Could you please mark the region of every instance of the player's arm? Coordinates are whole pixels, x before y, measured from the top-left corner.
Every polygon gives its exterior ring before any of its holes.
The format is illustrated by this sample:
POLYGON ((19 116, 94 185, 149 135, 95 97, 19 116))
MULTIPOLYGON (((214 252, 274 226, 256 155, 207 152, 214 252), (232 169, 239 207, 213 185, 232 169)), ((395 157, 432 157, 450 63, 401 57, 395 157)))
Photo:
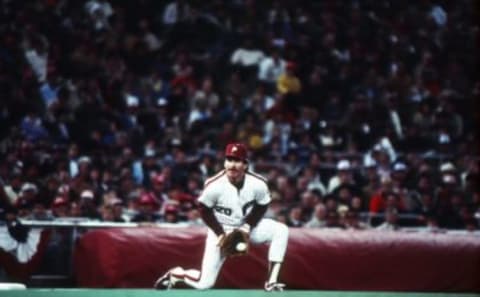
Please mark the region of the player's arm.
POLYGON ((244 221, 250 228, 254 228, 264 216, 268 208, 269 203, 271 202, 271 198, 270 193, 268 187, 266 183, 262 183, 258 190, 257 188, 255 201, 252 209, 245 217, 244 221))
POLYGON ((202 219, 207 226, 218 236, 219 236, 225 232, 223 228, 216 218, 213 211, 214 210, 203 203, 199 202, 199 211, 202 219))
POLYGON ((206 225, 218 236, 225 233, 224 229, 215 216, 213 207, 216 205, 218 197, 218 192, 215 187, 211 186, 206 186, 205 184, 203 191, 198 199, 199 205, 199 210, 201 218, 206 225))
POLYGON ((246 223, 251 227, 249 228, 254 228, 262 218, 265 214, 268 208, 268 204, 263 205, 256 203, 254 203, 254 205, 252 209, 245 218, 245 223, 246 223))

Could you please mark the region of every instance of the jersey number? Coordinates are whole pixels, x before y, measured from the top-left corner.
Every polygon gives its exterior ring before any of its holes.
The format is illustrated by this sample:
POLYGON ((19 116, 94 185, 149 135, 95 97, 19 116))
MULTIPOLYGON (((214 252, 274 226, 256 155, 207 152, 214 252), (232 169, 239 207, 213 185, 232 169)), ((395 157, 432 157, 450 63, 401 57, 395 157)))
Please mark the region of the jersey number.
POLYGON ((229 216, 232 214, 232 210, 229 208, 225 208, 220 206, 216 206, 215 205, 214 210, 218 212, 226 215, 229 216))
MULTIPOLYGON (((227 208, 219 206, 214 206, 213 209, 218 212, 223 214, 229 216, 232 214, 232 210, 229 208, 227 208)), ((242 209, 243 215, 247 215, 246 214, 254 204, 254 201, 251 201, 243 205, 242 209)))

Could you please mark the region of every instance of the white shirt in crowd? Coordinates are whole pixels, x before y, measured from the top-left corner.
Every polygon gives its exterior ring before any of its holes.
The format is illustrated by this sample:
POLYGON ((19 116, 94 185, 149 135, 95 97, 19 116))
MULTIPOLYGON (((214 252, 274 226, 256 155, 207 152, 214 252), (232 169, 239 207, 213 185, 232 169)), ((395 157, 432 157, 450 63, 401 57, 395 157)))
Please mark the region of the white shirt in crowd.
POLYGON ((260 50, 256 49, 252 49, 238 48, 238 49, 234 51, 231 57, 231 63, 234 64, 247 67, 250 66, 257 66, 260 62, 265 56, 263 52, 260 50))
POLYGON ((259 65, 258 78, 260 81, 264 81, 270 83, 274 83, 278 80, 279 76, 285 72, 286 62, 282 59, 278 59, 276 60, 272 57, 267 57, 261 61, 259 65))

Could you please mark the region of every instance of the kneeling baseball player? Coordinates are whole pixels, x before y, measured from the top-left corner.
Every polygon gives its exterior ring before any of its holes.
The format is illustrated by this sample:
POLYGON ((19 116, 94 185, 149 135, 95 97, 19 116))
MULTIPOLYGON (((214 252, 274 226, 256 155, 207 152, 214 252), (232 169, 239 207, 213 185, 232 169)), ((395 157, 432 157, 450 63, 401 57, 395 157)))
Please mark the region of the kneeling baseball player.
POLYGON ((227 145, 225 153, 224 169, 206 181, 199 200, 201 216, 208 228, 201 270, 187 269, 176 267, 169 270, 155 282, 155 289, 169 289, 175 286, 178 282, 182 282, 194 288, 201 289, 207 289, 213 287, 223 263, 228 257, 246 253, 249 243, 270 243, 268 254, 269 266, 269 274, 264 287, 265 291, 282 291, 285 285, 277 281, 287 246, 288 238, 288 229, 286 225, 270 219, 263 218, 271 199, 266 180, 262 177, 248 171, 247 149, 242 143, 232 143, 227 145))

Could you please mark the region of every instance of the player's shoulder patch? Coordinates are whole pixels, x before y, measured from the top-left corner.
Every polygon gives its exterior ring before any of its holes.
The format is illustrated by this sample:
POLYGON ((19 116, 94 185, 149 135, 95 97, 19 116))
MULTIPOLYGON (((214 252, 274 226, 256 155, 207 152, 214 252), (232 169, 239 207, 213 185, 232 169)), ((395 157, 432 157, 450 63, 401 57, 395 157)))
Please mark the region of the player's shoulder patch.
POLYGON ((215 181, 219 179, 220 178, 226 174, 225 170, 223 170, 219 172, 213 176, 207 179, 204 184, 204 188, 211 184, 215 181))
POLYGON ((249 171, 246 172, 248 173, 245 173, 265 183, 267 183, 268 182, 267 178, 266 178, 263 176, 259 174, 249 171))

